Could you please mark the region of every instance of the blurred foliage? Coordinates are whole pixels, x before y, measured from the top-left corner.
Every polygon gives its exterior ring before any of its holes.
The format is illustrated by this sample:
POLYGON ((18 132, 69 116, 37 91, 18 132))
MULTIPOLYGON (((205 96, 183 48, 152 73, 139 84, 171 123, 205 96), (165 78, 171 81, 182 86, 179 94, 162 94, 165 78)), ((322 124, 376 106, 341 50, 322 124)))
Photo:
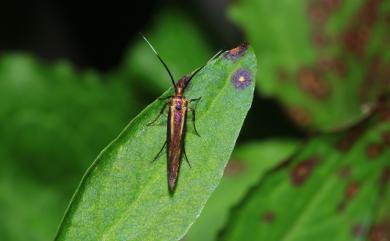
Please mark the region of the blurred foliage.
MULTIPOLYGON (((175 79, 178 79, 190 72, 195 68, 204 65, 214 54, 198 27, 192 23, 190 18, 182 12, 175 10, 165 11, 156 16, 153 26, 149 29, 145 29, 145 35, 159 53, 166 64, 167 64, 175 79)), ((146 85, 152 94, 159 94, 171 86, 171 81, 168 74, 153 52, 142 38, 137 38, 137 40, 129 50, 122 65, 124 74, 137 81, 133 82, 132 87, 144 91, 146 85)))
POLYGON ((251 143, 242 145, 236 148, 228 165, 225 169, 225 174, 218 187, 208 201, 197 221, 193 225, 185 237, 185 241, 195 241, 199 240, 206 241, 210 241, 215 240, 219 231, 223 226, 227 220, 229 211, 233 206, 243 198, 248 188, 254 185, 261 176, 267 171, 279 164, 293 153, 300 142, 293 140, 283 139, 285 140, 271 140, 251 143))
POLYGON ((32 57, 21 54, 11 54, 0 57, 0 106, 1 136, 0 141, 2 162, 0 167, 5 174, 0 176, 1 193, 2 213, 10 218, 0 220, 4 235, 10 240, 47 240, 52 237, 68 201, 82 174, 100 150, 114 138, 124 126, 132 114, 131 97, 126 89, 122 88, 117 81, 104 81, 95 71, 85 71, 77 74, 68 63, 64 62, 46 66, 36 61, 32 57))
POLYGON ((293 159, 265 176, 256 187, 251 190, 243 201, 233 210, 222 236, 220 240, 329 240, 332 234, 331 240, 354 240, 364 238, 374 221, 378 202, 388 207, 389 203, 383 198, 383 193, 387 187, 389 177, 390 151, 388 147, 390 138, 390 102, 384 105, 376 116, 345 133, 320 136, 309 141, 293 159))
POLYGON ((337 0, 274 1, 260 0, 241 0, 230 8, 230 16, 244 29, 249 41, 254 47, 259 58, 261 73, 258 78, 258 91, 267 96, 273 96, 282 102, 287 111, 298 124, 316 130, 336 130, 353 124, 365 117, 371 110, 379 96, 389 85, 390 73, 388 69, 390 62, 390 35, 388 21, 390 10, 390 1, 370 0, 345 1, 337 0))
POLYGON ((3 149, 7 151, 9 156, 18 160, 19 169, 23 171, 25 176, 32 176, 42 182, 68 186, 69 177, 76 177, 73 183, 79 179, 80 173, 96 155, 121 129, 127 121, 131 109, 129 105, 129 97, 127 91, 122 89, 114 82, 104 82, 94 71, 87 71, 77 75, 69 64, 61 62, 48 68, 25 55, 9 55, 0 59, 0 96, 2 96, 0 116, 2 123, 7 123, 1 127, 3 149))
MULTIPOLYGON (((185 146, 192 168, 186 166, 182 161, 178 182, 173 194, 168 191, 167 176, 166 155, 161 155, 159 159, 152 163, 153 159, 166 141, 166 126, 147 126, 160 112, 165 102, 157 100, 143 110, 100 155, 85 175, 67 211, 55 240, 141 240, 179 240, 199 215, 207 200, 222 178, 224 168, 230 156, 243 123, 252 103, 255 84, 254 80, 257 69, 255 55, 251 48, 245 48, 245 54, 233 61, 222 56, 208 63, 191 81, 185 92, 188 99, 202 96, 202 101, 196 104, 197 128, 203 137, 188 133, 185 138, 185 146), (239 89, 232 81, 240 71, 244 70, 253 77, 247 80, 248 85, 239 89), (226 111, 226 103, 229 103, 229 111, 226 111), (233 112, 236 118, 229 118, 233 112)), ((173 94, 171 88, 165 95, 173 94)))
POLYGON ((368 233, 368 239, 371 241, 378 241, 385 240, 390 238, 390 185, 387 184, 390 180, 390 162, 382 172, 380 182, 382 186, 382 189, 380 194, 382 198, 378 204, 378 208, 376 208, 377 214, 374 222, 372 226, 368 229, 364 229, 364 227, 360 226, 356 227, 367 233, 368 233))
MULTIPOLYGON (((62 193, 66 190, 54 188, 47 184, 42 184, 31 178, 26 178, 13 168, 1 163, 0 178, 0 211, 1 215, 0 226, 0 234, 1 240, 9 241, 40 240, 50 240, 53 236, 68 201, 69 197, 62 193)), ((3 155, 1 161, 5 161, 3 155)), ((13 161, 17 161, 15 158, 13 161)))

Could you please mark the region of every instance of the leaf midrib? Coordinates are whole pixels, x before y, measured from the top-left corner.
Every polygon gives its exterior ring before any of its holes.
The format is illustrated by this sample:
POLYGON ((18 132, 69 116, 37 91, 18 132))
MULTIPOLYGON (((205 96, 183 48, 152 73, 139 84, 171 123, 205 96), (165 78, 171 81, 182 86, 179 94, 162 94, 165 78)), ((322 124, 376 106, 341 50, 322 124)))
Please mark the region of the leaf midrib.
MULTIPOLYGON (((148 189, 153 186, 152 185, 148 185, 153 183, 159 178, 161 178, 160 170, 156 168, 154 172, 155 173, 157 173, 156 178, 152 179, 146 183, 147 188, 144 188, 141 192, 137 197, 126 210, 125 213, 127 213, 127 215, 122 217, 117 221, 109 227, 105 229, 102 233, 103 237, 103 240, 106 240, 106 237, 109 237, 111 233, 115 230, 115 227, 119 225, 122 221, 127 219, 130 214, 128 211, 132 209, 137 203, 138 200, 142 197, 146 190, 150 190, 148 189)), ((223 93, 226 88, 228 81, 229 83, 228 78, 225 78, 223 88, 222 87, 216 96, 209 102, 211 102, 209 106, 208 107, 198 119, 202 120, 212 108, 217 100, 220 99, 221 94, 223 93)), ((195 221, 195 219, 191 224, 187 225, 190 227, 192 223, 196 222, 195 221)))

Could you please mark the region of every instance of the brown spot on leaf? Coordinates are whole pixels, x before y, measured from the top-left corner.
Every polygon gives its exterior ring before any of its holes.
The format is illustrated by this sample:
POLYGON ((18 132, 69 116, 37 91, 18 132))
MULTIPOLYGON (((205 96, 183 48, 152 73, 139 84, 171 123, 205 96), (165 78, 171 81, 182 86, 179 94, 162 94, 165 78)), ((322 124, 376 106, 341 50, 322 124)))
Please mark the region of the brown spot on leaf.
POLYGON ((289 106, 287 109, 288 114, 292 119, 293 121, 299 125, 304 126, 309 126, 312 122, 312 118, 308 112, 302 107, 296 106, 289 106))
POLYGON ((390 99, 389 99, 384 96, 383 97, 379 99, 379 102, 376 107, 377 112, 379 117, 379 121, 386 122, 390 122, 390 99))
POLYGON ((381 57, 375 55, 370 61, 367 71, 360 87, 359 93, 359 97, 362 102, 366 102, 370 100, 370 97, 382 94, 387 88, 389 83, 390 73, 388 66, 388 64, 384 63, 381 57))
POLYGON ((279 81, 283 83, 287 81, 288 79, 288 75, 287 71, 286 71, 282 69, 280 69, 277 73, 277 77, 279 81))
POLYGON ((366 231, 362 224, 357 224, 352 227, 352 233, 353 237, 357 238, 362 237, 365 235, 366 231))
POLYGON ((350 200, 354 198, 358 192, 360 188, 360 184, 356 182, 352 182, 348 184, 345 190, 345 195, 346 199, 350 200))
POLYGON ((314 3, 309 5, 308 10, 308 14, 311 20, 317 25, 324 25, 329 16, 329 14, 327 10, 322 3, 323 2, 317 1, 314 3))
POLYGON ((224 172, 224 175, 231 176, 242 174, 246 169, 246 166, 240 161, 236 160, 232 159, 234 160, 230 160, 227 165, 224 172))
POLYGON ((372 226, 371 231, 370 229, 369 240, 372 241, 390 241, 390 220, 387 218, 385 219, 379 223, 372 226))
POLYGON ((378 112, 379 110, 379 119, 384 122, 386 122, 390 121, 390 108, 386 105, 382 105, 381 107, 380 105, 378 112))
POLYGON ((360 125, 350 129, 342 138, 337 144, 337 148, 341 151, 345 152, 349 150, 355 143, 364 132, 365 128, 361 125, 360 125))
POLYGON ((323 26, 327 20, 334 10, 336 10, 340 5, 340 0, 318 0, 316 1, 311 1, 307 11, 310 18, 313 22, 313 25, 318 26, 323 26))
POLYGON ((390 131, 388 131, 383 133, 382 134, 382 139, 384 143, 388 146, 390 146, 390 131))
POLYGON ((340 6, 341 0, 323 0, 324 4, 324 5, 330 12, 335 10, 340 6))
POLYGON ((357 194, 360 188, 360 184, 355 181, 351 182, 346 186, 344 193, 344 196, 337 208, 337 211, 341 212, 345 210, 347 207, 349 203, 357 194))
POLYGON ((382 153, 384 149, 382 144, 380 143, 372 143, 367 146, 366 152, 369 158, 376 158, 382 153))
POLYGON ((388 183, 389 183, 390 179, 390 166, 386 166, 382 171, 380 179, 380 184, 383 190, 385 190, 388 183))
POLYGON ((365 50, 369 37, 370 33, 370 29, 367 26, 361 25, 344 33, 343 40, 344 47, 350 52, 357 56, 357 57, 361 57, 364 54, 365 50))
POLYGON ((247 43, 243 43, 243 44, 224 53, 223 55, 225 58, 234 62, 239 58, 243 56, 245 54, 248 47, 248 45, 247 43))
POLYGON ((319 158, 318 156, 314 156, 302 162, 301 162, 294 167, 290 175, 291 180, 294 185, 297 186, 301 186, 305 182, 312 172, 314 168, 318 163, 320 159, 319 158))
POLYGON ((273 222, 275 218, 275 214, 273 212, 269 211, 268 211, 266 212, 262 215, 262 217, 263 221, 267 223, 271 223, 273 222))
POLYGON ((351 175, 351 167, 349 166, 343 166, 339 169, 338 174, 339 178, 344 180, 348 179, 351 175))
POLYGON ((347 69, 345 63, 341 59, 333 58, 321 58, 318 62, 317 67, 318 65, 318 69, 322 72, 327 72, 331 71, 336 73, 340 76, 342 77, 346 76, 347 69))
POLYGON ((322 100, 328 97, 330 90, 328 82, 326 81, 322 78, 323 76, 319 74, 319 72, 309 68, 304 68, 299 71, 298 76, 298 83, 301 89, 310 95, 317 99, 321 99, 322 100))
POLYGON ((318 30, 314 30, 312 34, 312 40, 315 45, 319 47, 324 47, 331 42, 328 36, 323 33, 325 32, 318 30))
POLYGON ((375 22, 377 18, 379 8, 380 0, 367 0, 363 5, 356 15, 352 18, 352 23, 342 35, 342 42, 344 46, 349 52, 358 57, 360 57, 364 54, 370 37, 371 37, 372 27, 375 22))

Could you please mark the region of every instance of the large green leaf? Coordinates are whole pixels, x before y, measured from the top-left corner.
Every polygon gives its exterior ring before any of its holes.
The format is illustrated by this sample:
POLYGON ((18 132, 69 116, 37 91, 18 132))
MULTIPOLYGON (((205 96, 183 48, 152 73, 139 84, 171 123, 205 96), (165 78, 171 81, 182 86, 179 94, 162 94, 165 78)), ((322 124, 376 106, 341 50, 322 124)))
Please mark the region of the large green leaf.
POLYGON ((372 120, 353 129, 344 135, 329 135, 311 139, 305 146, 293 159, 267 175, 249 193, 242 203, 235 208, 230 217, 230 223, 225 228, 220 240, 265 240, 272 241, 339 240, 361 240, 367 233, 361 230, 368 230, 374 219, 378 201, 382 191, 383 181, 380 181, 385 166, 390 164, 390 152, 382 135, 390 132, 390 125, 388 121, 390 108, 376 121, 372 120))
POLYGON ((179 240, 199 215, 207 200, 218 184, 222 176, 224 168, 229 158, 253 97, 254 83, 252 83, 256 70, 256 60, 253 52, 250 47, 247 51, 241 51, 241 55, 233 60, 227 58, 229 52, 208 64, 192 81, 187 92, 187 98, 203 97, 197 108, 197 128, 202 137, 200 138, 190 132, 185 139, 187 154, 192 165, 192 169, 182 163, 178 184, 173 196, 169 194, 167 185, 166 162, 165 158, 161 158, 154 163, 150 163, 165 141, 166 129, 161 125, 151 127, 146 125, 157 115, 163 105, 162 101, 156 101, 142 111, 100 155, 85 175, 66 213, 57 236, 55 240, 179 240))
POLYGON ((199 240, 206 241, 211 241, 216 239, 218 233, 227 220, 229 210, 244 197, 248 188, 254 185, 259 178, 267 171, 288 158, 298 146, 298 141, 285 139, 287 140, 271 140, 255 142, 243 145, 235 149, 229 162, 221 182, 216 190, 209 199, 200 216, 185 236, 185 241, 195 241, 199 240))
POLYGON ((248 40, 252 43, 261 64, 261 75, 257 81, 258 89, 263 95, 274 97, 281 101, 292 118, 299 124, 312 129, 329 131, 342 128, 354 124, 369 114, 370 110, 380 94, 389 86, 390 73, 387 67, 390 63, 388 20, 390 9, 390 1, 364 0, 346 1, 310 0, 297 1, 279 0, 273 1, 263 0, 240 0, 231 7, 229 12, 232 19, 240 25, 246 33, 248 40))

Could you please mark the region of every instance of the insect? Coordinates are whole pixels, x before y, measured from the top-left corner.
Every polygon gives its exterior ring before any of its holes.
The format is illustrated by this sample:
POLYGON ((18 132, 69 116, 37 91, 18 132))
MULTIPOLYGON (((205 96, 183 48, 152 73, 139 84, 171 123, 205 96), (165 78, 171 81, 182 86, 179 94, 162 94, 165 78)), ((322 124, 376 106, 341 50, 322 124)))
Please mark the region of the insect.
MULTIPOLYGON (((147 39, 146 37, 141 34, 141 35, 145 41, 153 51, 168 73, 174 88, 174 95, 159 99, 160 100, 169 100, 165 103, 157 117, 147 125, 150 126, 156 122, 164 112, 167 107, 169 107, 167 122, 167 137, 165 142, 161 149, 156 156, 153 161, 157 160, 162 152, 167 146, 168 165, 167 163, 168 181, 168 185, 170 193, 173 193, 174 189, 175 189, 178 177, 180 164, 183 154, 189 166, 191 166, 186 153, 184 142, 186 130, 187 113, 190 111, 192 115, 193 128, 197 136, 200 136, 196 128, 195 121, 195 108, 190 108, 189 104, 193 102, 197 104, 201 97, 192 99, 188 99, 183 95, 188 85, 195 75, 201 71, 205 65, 196 69, 195 71, 188 75, 184 76, 175 83, 174 79, 168 67, 155 49, 147 39)), ((220 51, 211 58, 208 62, 216 58, 222 51, 220 51)))

